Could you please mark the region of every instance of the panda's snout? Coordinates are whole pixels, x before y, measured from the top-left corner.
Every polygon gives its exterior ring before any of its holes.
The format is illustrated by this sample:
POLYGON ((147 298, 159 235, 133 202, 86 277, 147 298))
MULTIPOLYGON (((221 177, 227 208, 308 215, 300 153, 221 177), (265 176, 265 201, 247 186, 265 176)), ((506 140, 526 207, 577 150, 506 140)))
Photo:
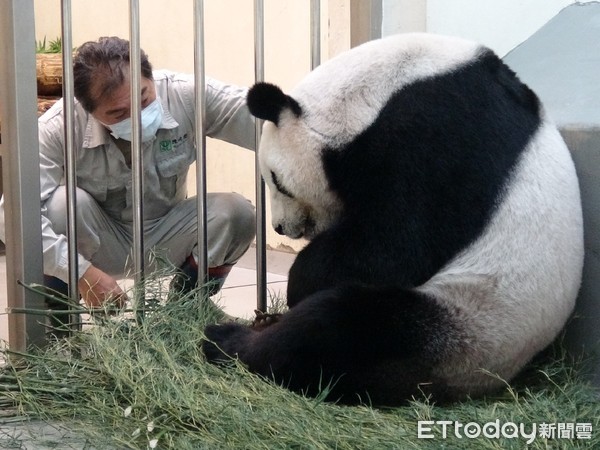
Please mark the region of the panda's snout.
POLYGON ((304 236, 304 232, 303 231, 299 231, 295 234, 287 233, 284 231, 283 226, 282 224, 279 224, 274 228, 277 233, 281 235, 284 235, 292 239, 299 239, 303 237, 304 236))

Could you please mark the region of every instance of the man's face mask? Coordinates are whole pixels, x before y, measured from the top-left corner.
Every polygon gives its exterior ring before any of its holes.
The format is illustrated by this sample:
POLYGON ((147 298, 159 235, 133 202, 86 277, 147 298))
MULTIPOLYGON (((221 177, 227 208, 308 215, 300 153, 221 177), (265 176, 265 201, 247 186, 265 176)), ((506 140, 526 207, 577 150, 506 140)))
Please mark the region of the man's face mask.
MULTIPOLYGON (((142 142, 150 141, 156 134, 163 118, 163 109, 158 97, 154 101, 144 108, 141 113, 142 142)), ((132 121, 130 117, 111 125, 103 124, 110 129, 112 135, 116 138, 131 141, 132 137, 132 121)))

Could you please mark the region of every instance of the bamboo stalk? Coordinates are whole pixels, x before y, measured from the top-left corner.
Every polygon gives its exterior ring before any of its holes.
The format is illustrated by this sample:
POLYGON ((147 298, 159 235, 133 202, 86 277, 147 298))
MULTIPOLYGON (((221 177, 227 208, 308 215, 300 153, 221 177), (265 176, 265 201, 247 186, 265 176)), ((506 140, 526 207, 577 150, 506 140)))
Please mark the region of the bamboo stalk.
MULTIPOLYGON (((77 392, 77 388, 67 387, 56 388, 54 387, 50 388, 42 387, 38 387, 30 385, 25 389, 29 392, 32 391, 34 392, 43 393, 57 394, 58 393, 62 394, 67 393, 73 393, 77 392)), ((0 391, 9 392, 21 392, 22 390, 21 386, 17 385, 0 384, 0 391)))

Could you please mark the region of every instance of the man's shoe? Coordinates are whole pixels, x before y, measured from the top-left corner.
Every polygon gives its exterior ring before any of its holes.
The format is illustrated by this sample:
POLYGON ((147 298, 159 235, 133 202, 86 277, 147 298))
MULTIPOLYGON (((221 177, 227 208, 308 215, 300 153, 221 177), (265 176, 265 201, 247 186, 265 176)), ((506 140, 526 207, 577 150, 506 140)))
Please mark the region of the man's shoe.
MULTIPOLYGON (((67 283, 56 277, 44 275, 44 285, 48 295, 45 298, 45 302, 48 309, 58 311, 63 311, 70 308, 68 304, 69 287, 67 283)), ((71 332, 70 326, 70 321, 71 315, 67 314, 49 315, 49 334, 53 335, 57 339, 70 336, 71 332)))
MULTIPOLYGON (((174 276, 170 284, 169 291, 169 297, 178 296, 184 296, 197 287, 198 281, 198 267, 192 255, 190 255, 174 276)), ((208 279, 206 284, 208 289, 208 296, 212 296, 218 293, 222 287, 233 266, 234 265, 224 265, 215 267, 208 268, 208 279)))
POLYGON ((179 296, 185 296, 196 287, 198 279, 198 269, 193 257, 190 256, 177 271, 170 282, 169 289, 169 298, 179 296))

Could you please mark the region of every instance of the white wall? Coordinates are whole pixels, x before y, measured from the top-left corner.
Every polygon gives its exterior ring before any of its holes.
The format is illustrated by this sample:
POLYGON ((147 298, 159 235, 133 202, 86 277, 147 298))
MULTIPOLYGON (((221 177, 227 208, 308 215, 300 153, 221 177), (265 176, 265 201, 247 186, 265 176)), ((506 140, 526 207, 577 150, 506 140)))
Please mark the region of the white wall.
POLYGON ((382 36, 388 36, 393 34, 411 32, 423 32, 427 30, 427 0, 382 0, 382 36))
MULTIPOLYGON (((254 0, 219 0, 205 2, 205 22, 206 74, 226 82, 249 87, 254 81, 254 0)), ((265 78, 290 90, 310 69, 310 2, 294 0, 265 0, 265 78)), ((141 46, 147 53, 154 67, 193 73, 193 0, 145 0, 140 2, 141 46)), ((209 139, 207 147, 207 183, 209 191, 238 192, 254 202, 255 196, 254 183, 254 153, 223 142, 209 139)), ((114 35, 129 38, 129 3, 125 0, 72 0, 73 40, 75 47, 89 40, 95 40, 100 36, 114 35)), ((350 47, 350 0, 323 0, 321 5, 322 55, 324 59, 350 47)), ((41 41, 45 36, 49 41, 60 36, 60 0, 35 0, 36 38, 41 41)), ((277 234, 271 229, 269 215, 267 221, 267 244, 272 247, 298 250, 305 245, 305 241, 293 241, 277 234)), ((189 187, 191 193, 195 193, 195 174, 191 173, 189 187)))
MULTIPOLYGON (((383 0, 383 36, 400 32, 421 31, 458 36, 475 40, 490 47, 502 56, 529 37, 563 8, 577 1, 574 0, 383 0)), ((585 0, 581 3, 594 0, 585 0)))

